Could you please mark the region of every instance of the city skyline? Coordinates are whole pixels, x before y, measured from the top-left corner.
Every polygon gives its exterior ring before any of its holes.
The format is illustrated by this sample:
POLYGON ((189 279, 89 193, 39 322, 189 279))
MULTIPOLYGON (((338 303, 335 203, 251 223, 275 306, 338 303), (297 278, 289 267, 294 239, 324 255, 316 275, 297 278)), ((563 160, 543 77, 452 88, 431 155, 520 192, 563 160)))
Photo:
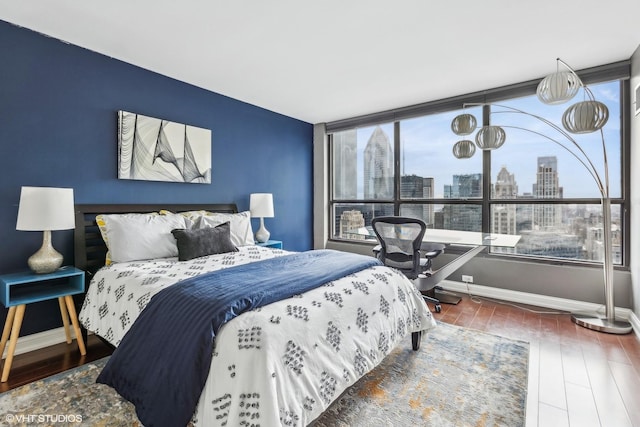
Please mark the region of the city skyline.
MULTIPOLYGON (((334 158, 340 157, 339 163, 348 167, 334 171, 336 186, 338 191, 333 195, 338 199, 393 199, 393 151, 389 137, 381 126, 376 126, 368 139, 364 149, 364 165, 362 169, 352 167, 357 163, 357 133, 341 134, 334 144, 338 153, 334 158), (360 175, 363 179, 359 180, 360 175)), ((564 187, 558 184, 558 158, 554 155, 541 155, 536 157, 536 162, 529 162, 535 166, 534 178, 529 191, 518 192, 520 186, 516 185, 516 196, 529 196, 535 198, 564 198, 564 187), (550 185, 540 185, 548 179, 556 180, 550 185), (547 164, 547 173, 541 170, 541 164, 547 164)), ((463 183, 455 181, 465 177, 472 177, 476 180, 482 180, 482 173, 474 171, 462 173, 458 172, 450 174, 451 180, 438 185, 434 176, 423 176, 416 173, 402 173, 401 178, 414 176, 430 180, 431 198, 438 198, 442 199, 459 197, 474 198, 482 198, 481 185, 476 184, 476 191, 460 196, 456 188, 461 185, 471 185, 470 182, 463 183)), ((502 165, 496 174, 496 178, 492 180, 491 185, 495 186, 500 180, 500 175, 505 170, 509 171, 508 165, 502 165)), ((511 177, 515 179, 516 172, 511 172, 511 177)))
MULTIPOLYGON (((536 182, 536 165, 528 161, 533 156, 556 156, 565 171, 564 189, 566 198, 600 198, 596 184, 583 166, 563 148, 543 137, 527 131, 512 129, 517 126, 555 138, 560 142, 567 143, 565 138, 555 133, 549 126, 522 114, 508 114, 496 106, 490 120, 505 126, 507 140, 500 149, 492 151, 492 181, 494 183, 502 166, 506 166, 512 171, 517 171, 523 189, 536 182)), ((478 149, 471 159, 456 159, 452 153, 453 144, 463 137, 458 137, 450 130, 451 120, 462 111, 458 110, 400 121, 401 175, 416 175, 433 177, 437 183, 435 197, 443 198, 443 183, 448 183, 453 171, 458 174, 469 174, 482 172, 482 151, 478 149)), ((612 198, 621 196, 621 162, 619 117, 621 113, 617 82, 608 82, 589 86, 597 98, 607 104, 611 118, 603 130, 607 148, 611 181, 610 188, 612 198)), ((563 107, 542 105, 534 95, 502 102, 501 104, 514 107, 546 118, 555 123, 561 123, 563 107)), ((602 143, 599 134, 574 136, 602 175, 602 143)), ((378 125, 389 136, 394 135, 393 122, 357 129, 357 149, 361 154, 373 131, 378 125)), ((472 114, 480 121, 481 107, 465 108, 464 113, 472 114)), ((362 176, 363 162, 358 160, 358 176, 362 176)), ((361 181, 358 185, 358 198, 363 197, 361 181)), ((473 139, 475 135, 470 135, 468 139, 473 139)))
MULTIPOLYGON (((505 204, 493 203, 490 220, 492 232, 521 235, 521 239, 516 248, 497 251, 528 255, 595 260, 602 256, 602 213, 597 205, 572 205, 570 199, 563 205, 553 203, 511 204, 506 201, 524 197, 535 199, 564 199, 561 164, 555 155, 543 155, 535 157, 529 156, 528 160, 536 166, 535 182, 531 183, 529 191, 519 191, 529 185, 518 185, 518 175, 503 165, 496 175, 496 180, 491 183, 491 198, 495 200, 505 199, 505 204)), ((376 125, 363 150, 357 148, 357 135, 352 132, 342 134, 334 140, 334 182, 334 196, 342 195, 345 200, 352 200, 354 187, 364 189, 364 200, 381 200, 377 204, 351 203, 334 206, 334 231, 339 237, 349 239, 362 239, 356 230, 370 225, 374 217, 393 214, 393 205, 383 202, 393 199, 394 187, 394 151, 389 137, 381 126, 376 125), (357 163, 358 153, 363 153, 364 163, 362 174, 353 165, 357 163), (363 184, 357 183, 360 176, 363 184)), ((415 174, 403 174, 399 179, 400 200, 407 200, 401 206, 400 215, 424 219, 429 228, 439 228, 466 231, 482 231, 482 211, 479 205, 459 204, 410 204, 411 200, 433 199, 438 187, 442 188, 442 199, 482 199, 483 178, 481 173, 455 173, 450 170, 446 181, 438 185, 434 177, 415 174)), ((614 214, 614 252, 620 254, 619 214, 614 214)))

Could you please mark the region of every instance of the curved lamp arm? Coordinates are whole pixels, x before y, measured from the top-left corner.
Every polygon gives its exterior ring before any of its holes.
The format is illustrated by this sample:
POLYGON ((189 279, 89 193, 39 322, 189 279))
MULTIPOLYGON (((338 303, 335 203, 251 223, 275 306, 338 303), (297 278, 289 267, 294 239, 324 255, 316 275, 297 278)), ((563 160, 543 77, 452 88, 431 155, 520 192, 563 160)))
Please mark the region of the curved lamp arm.
POLYGON ((575 152, 570 148, 561 142, 544 134, 528 129, 516 126, 509 126, 499 125, 500 127, 518 129, 539 135, 555 143, 563 148, 578 160, 588 171, 595 181, 602 198, 609 198, 608 164, 603 131, 600 130, 604 160, 604 164, 605 178, 604 183, 594 164, 584 150, 570 134, 556 124, 545 118, 532 113, 527 112, 514 107, 492 103, 466 103, 462 107, 473 106, 492 106, 505 109, 505 111, 491 111, 491 114, 520 114, 531 117, 547 125, 566 138, 581 155, 575 152))
MULTIPOLYGON (((570 145, 536 131, 517 126, 499 125, 503 128, 511 128, 526 131, 542 137, 562 147, 581 163, 593 178, 601 195, 603 214, 603 233, 604 255, 603 269, 605 286, 605 319, 591 316, 572 315, 572 319, 578 324, 588 328, 611 333, 627 333, 631 331, 631 326, 626 322, 616 321, 613 288, 613 269, 611 231, 611 213, 610 209, 608 161, 604 134, 601 128, 599 129, 603 155, 604 182, 593 163, 585 151, 569 133, 556 124, 545 118, 513 107, 491 103, 467 103, 462 106, 492 106, 502 108, 504 111, 490 111, 490 114, 520 114, 531 117, 547 125, 569 141, 570 145)), ((594 99, 592 92, 583 85, 583 87, 589 98, 594 99)))

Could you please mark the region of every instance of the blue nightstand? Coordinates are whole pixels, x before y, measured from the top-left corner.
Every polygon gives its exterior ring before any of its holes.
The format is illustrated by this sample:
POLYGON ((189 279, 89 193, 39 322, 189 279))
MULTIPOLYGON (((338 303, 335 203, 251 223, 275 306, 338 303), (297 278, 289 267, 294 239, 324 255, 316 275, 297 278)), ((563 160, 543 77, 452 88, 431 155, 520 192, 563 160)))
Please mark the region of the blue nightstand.
POLYGON ((283 242, 278 240, 269 240, 265 242, 256 242, 256 245, 271 248, 279 249, 283 249, 283 242))
POLYGON ((77 340, 78 346, 81 354, 85 355, 86 351, 79 325, 72 295, 84 292, 84 271, 69 266, 63 267, 52 273, 42 274, 37 274, 30 272, 0 275, 0 300, 5 307, 9 308, 0 343, 0 355, 3 354, 8 339, 9 345, 2 373, 1 382, 7 382, 16 345, 24 315, 26 304, 48 300, 56 298, 58 299, 66 337, 66 342, 71 344, 71 337, 69 327, 69 320, 71 320, 77 340))

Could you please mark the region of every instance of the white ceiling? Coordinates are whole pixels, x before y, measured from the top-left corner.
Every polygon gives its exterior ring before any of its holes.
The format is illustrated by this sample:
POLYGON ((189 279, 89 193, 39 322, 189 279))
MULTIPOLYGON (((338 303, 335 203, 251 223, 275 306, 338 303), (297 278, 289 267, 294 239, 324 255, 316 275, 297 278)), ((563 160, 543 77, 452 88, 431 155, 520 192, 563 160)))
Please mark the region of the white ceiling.
POLYGON ((409 0, 179 0, 0 0, 0 19, 16 24, 197 86, 311 123, 331 121, 491 88, 541 77, 555 70, 555 58, 560 57, 577 69, 628 59, 640 43, 640 0, 451 0, 447 1, 409 0))

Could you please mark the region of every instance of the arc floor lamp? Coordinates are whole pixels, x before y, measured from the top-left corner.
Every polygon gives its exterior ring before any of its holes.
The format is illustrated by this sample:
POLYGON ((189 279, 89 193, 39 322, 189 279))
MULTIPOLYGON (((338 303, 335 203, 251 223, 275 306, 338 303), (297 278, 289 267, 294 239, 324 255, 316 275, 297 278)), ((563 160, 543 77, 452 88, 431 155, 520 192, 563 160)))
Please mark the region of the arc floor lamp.
MULTIPOLYGON (((597 185, 601 200, 603 223, 603 242, 604 256, 603 263, 604 279, 605 315, 572 313, 572 321, 581 326, 602 332, 617 334, 626 334, 633 330, 629 322, 616 319, 615 315, 613 269, 613 253, 611 236, 611 209, 609 189, 609 176, 606 145, 602 129, 608 119, 609 113, 606 105, 596 100, 590 89, 583 83, 574 70, 558 57, 556 72, 544 78, 537 87, 537 96, 540 101, 549 105, 561 104, 570 100, 582 89, 585 94, 585 100, 576 103, 567 108, 562 117, 562 127, 546 118, 513 107, 491 103, 481 103, 465 104, 463 108, 467 106, 492 106, 502 109, 497 113, 507 113, 522 114, 533 118, 546 125, 557 133, 557 138, 548 136, 536 130, 512 126, 484 125, 477 131, 474 141, 463 139, 454 144, 453 155, 459 159, 472 157, 477 147, 483 150, 493 150, 502 146, 506 139, 505 127, 518 129, 536 134, 562 147, 578 160, 587 170, 597 185), (583 134, 600 132, 602 147, 604 176, 601 176, 592 161, 572 134, 583 134), (565 69, 560 70, 561 64, 565 69)), ((461 114, 454 118, 451 125, 452 130, 456 135, 465 136, 472 134, 476 130, 477 122, 472 114, 461 114)))

